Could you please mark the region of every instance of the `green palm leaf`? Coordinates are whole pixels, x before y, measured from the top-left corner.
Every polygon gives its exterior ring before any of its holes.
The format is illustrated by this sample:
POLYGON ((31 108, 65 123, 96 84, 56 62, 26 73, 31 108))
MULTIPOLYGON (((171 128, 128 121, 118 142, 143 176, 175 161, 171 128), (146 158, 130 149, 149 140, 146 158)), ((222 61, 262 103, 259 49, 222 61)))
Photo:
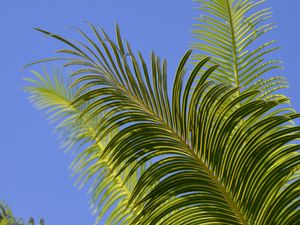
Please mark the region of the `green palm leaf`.
POLYGON ((79 31, 87 40, 88 44, 73 41, 43 30, 38 30, 65 43, 70 48, 58 51, 72 55, 72 59, 66 61, 64 66, 75 66, 76 70, 72 74, 76 76, 74 83, 78 90, 72 105, 83 108, 80 118, 84 118, 89 121, 100 115, 104 116, 97 122, 95 139, 101 142, 118 127, 119 131, 109 140, 100 157, 109 157, 108 164, 118 174, 129 170, 126 180, 139 172, 139 168, 149 161, 154 163, 142 173, 134 187, 127 205, 134 208, 136 212, 128 224, 293 224, 300 223, 299 203, 299 189, 300 179, 291 179, 300 166, 299 145, 292 142, 300 137, 299 126, 282 126, 300 116, 292 112, 282 115, 274 114, 274 110, 288 99, 280 98, 270 101, 258 99, 248 100, 259 94, 258 90, 246 91, 239 94, 240 88, 229 84, 213 82, 207 78, 218 68, 209 66, 209 58, 202 59, 186 77, 186 64, 192 52, 187 52, 179 64, 175 77, 171 98, 168 94, 166 60, 161 61, 152 53, 150 64, 146 64, 141 54, 136 57, 127 43, 123 43, 117 28, 117 45, 105 33, 90 25, 98 44, 81 31, 79 31), (204 67, 209 67, 202 75, 200 79, 195 78, 204 67))
POLYGON ((260 6, 266 0, 258 0, 254 1, 244 0, 195 0, 201 4, 200 10, 204 13, 196 20, 199 22, 196 26, 194 33, 199 42, 192 44, 195 49, 200 50, 200 54, 195 54, 194 57, 197 61, 208 55, 212 56, 211 63, 221 65, 213 74, 210 78, 223 82, 232 84, 236 86, 242 86, 244 90, 260 89, 264 92, 255 98, 262 99, 276 99, 285 98, 285 96, 276 92, 277 90, 288 87, 287 78, 278 75, 278 69, 282 68, 282 61, 271 59, 270 54, 277 50, 276 40, 272 40, 264 43, 260 39, 274 29, 274 24, 267 21, 273 15, 269 8, 261 8, 260 6), (272 74, 272 78, 267 78, 268 74, 272 74))
POLYGON ((40 109, 45 109, 48 116, 51 122, 57 122, 56 130, 63 142, 62 146, 68 150, 77 146, 81 151, 75 159, 71 167, 74 171, 74 175, 78 174, 80 175, 77 181, 81 187, 89 180, 93 181, 90 191, 92 194, 92 207, 97 215, 97 219, 96 223, 115 224, 126 224, 134 210, 128 206, 129 197, 138 176, 137 172, 129 181, 125 182, 125 177, 128 171, 116 176, 116 171, 112 171, 111 167, 108 163, 110 157, 100 157, 107 143, 116 131, 112 131, 101 142, 94 139, 96 132, 97 121, 102 117, 101 115, 87 121, 86 118, 81 116, 83 107, 75 107, 72 103, 77 89, 67 87, 69 82, 64 81, 57 70, 52 72, 55 74, 52 80, 46 71, 44 76, 34 71, 35 78, 25 79, 32 84, 24 89, 30 93, 30 100, 40 109), (109 215, 105 222, 105 215, 109 215))

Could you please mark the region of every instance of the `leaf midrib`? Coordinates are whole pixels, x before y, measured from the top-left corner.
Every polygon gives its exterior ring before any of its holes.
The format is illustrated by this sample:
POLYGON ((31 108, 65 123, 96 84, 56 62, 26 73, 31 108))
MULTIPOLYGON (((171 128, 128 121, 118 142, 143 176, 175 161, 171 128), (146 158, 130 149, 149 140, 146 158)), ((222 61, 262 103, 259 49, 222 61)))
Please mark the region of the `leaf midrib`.
MULTIPOLYGON (((229 23, 231 38, 232 47, 233 65, 235 86, 240 86, 239 77, 238 60, 238 56, 236 42, 235 30, 234 30, 232 14, 231 8, 231 4, 230 4, 229 0, 226 0, 228 15, 229 23)), ((238 91, 238 94, 240 94, 240 91, 238 91)))
POLYGON ((183 146, 186 146, 187 151, 187 154, 191 155, 207 173, 208 175, 215 184, 219 190, 223 195, 229 206, 236 215, 242 225, 248 225, 248 223, 243 214, 231 195, 227 191, 226 189, 219 180, 218 177, 213 174, 213 173, 205 163, 196 155, 191 146, 187 144, 185 140, 175 131, 171 128, 168 123, 167 123, 157 114, 153 111, 138 98, 131 93, 124 87, 117 83, 115 84, 121 89, 137 104, 142 108, 146 110, 148 114, 152 115, 154 118, 167 128, 167 130, 171 133, 180 141, 183 146))

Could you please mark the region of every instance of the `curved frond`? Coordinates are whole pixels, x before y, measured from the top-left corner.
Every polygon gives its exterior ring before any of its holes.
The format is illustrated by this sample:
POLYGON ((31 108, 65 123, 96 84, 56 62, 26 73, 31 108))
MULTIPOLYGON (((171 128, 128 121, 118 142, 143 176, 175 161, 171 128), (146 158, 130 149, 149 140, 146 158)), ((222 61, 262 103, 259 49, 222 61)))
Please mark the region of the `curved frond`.
MULTIPOLYGON (((95 41, 79 30, 88 43, 76 42, 43 30, 38 30, 65 43, 68 49, 59 51, 77 58, 65 62, 64 66, 75 66, 73 74, 76 78, 73 85, 79 88, 72 105, 83 108, 80 117, 90 121, 98 115, 104 115, 97 121, 95 138, 99 143, 118 127, 119 131, 108 141, 100 157, 109 157, 109 166, 118 174, 129 169, 126 180, 138 173, 140 167, 150 160, 154 163, 143 172, 135 185, 127 206, 133 206, 136 212, 128 224, 191 224, 295 224, 300 223, 299 178, 290 183, 292 175, 300 168, 299 145, 294 143, 300 136, 300 126, 283 126, 300 115, 291 112, 283 115, 274 114, 274 109, 287 99, 266 100, 262 99, 250 100, 254 96, 258 96, 259 90, 249 90, 238 94, 241 88, 228 84, 215 82, 207 78, 216 71, 217 66, 209 67, 209 58, 202 59, 188 75, 186 65, 192 51, 186 53, 180 63, 176 72, 171 97, 168 93, 166 61, 158 58, 155 54, 151 54, 150 64, 146 63, 139 52, 135 57, 128 43, 123 42, 117 26, 117 43, 113 42, 103 30, 90 26, 95 35, 95 41), (199 71, 205 71, 198 80, 199 71)), ((219 1, 210 1, 216 2, 215 13, 221 16, 219 1)))
POLYGON ((74 171, 74 175, 78 175, 77 183, 81 187, 88 182, 92 183, 90 190, 92 197, 91 206, 97 216, 96 224, 100 223, 103 224, 126 224, 134 211, 132 208, 128 207, 128 203, 131 192, 140 174, 135 173, 129 181, 125 182, 125 178, 129 171, 128 170, 119 175, 114 171, 108 162, 110 158, 109 156, 101 157, 106 144, 117 131, 110 131, 101 142, 94 139, 97 131, 96 127, 98 121, 102 118, 103 114, 96 116, 93 120, 88 120, 81 115, 84 106, 75 107, 72 103, 76 93, 76 88, 68 88, 70 82, 66 82, 59 73, 59 71, 53 71, 53 78, 45 71, 42 75, 35 71, 33 71, 35 78, 25 78, 32 84, 24 89, 30 93, 30 99, 37 108, 45 110, 51 122, 56 122, 56 132, 59 134, 62 141, 62 145, 67 151, 76 147, 80 150, 71 166, 72 170, 74 171))
POLYGON ((193 44, 193 48, 200 50, 199 54, 195 54, 194 57, 197 61, 208 55, 212 56, 211 63, 220 65, 220 67, 215 71, 211 77, 212 79, 238 86, 242 86, 244 91, 255 88, 264 91, 258 95, 258 99, 281 99, 286 97, 277 94, 277 90, 288 87, 288 83, 285 77, 278 75, 282 65, 281 61, 272 59, 270 54, 277 50, 276 40, 272 40, 265 43, 260 40, 276 26, 268 21, 272 14, 270 8, 261 8, 261 6, 266 0, 257 0, 253 1, 247 0, 195 0, 201 4, 200 9, 203 13, 197 20, 199 24, 195 24, 194 35, 200 41, 193 44), (273 77, 268 80, 269 74, 273 77))

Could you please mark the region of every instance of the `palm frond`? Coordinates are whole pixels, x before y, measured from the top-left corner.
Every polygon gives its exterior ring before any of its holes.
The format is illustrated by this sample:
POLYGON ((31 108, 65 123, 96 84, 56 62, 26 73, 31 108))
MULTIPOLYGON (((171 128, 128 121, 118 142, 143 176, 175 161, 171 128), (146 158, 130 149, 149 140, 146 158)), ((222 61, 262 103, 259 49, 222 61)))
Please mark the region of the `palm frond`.
POLYGON ((96 132, 97 121, 103 116, 99 115, 91 120, 87 121, 86 118, 81 116, 83 107, 75 107, 72 103, 76 92, 76 88, 69 88, 69 83, 64 80, 58 70, 54 70, 52 79, 45 70, 43 76, 34 70, 35 77, 25 79, 31 83, 25 90, 30 93, 30 99, 37 108, 45 110, 51 122, 56 122, 56 132, 59 134, 62 141, 62 146, 68 150, 78 147, 80 151, 71 166, 75 175, 79 175, 77 182, 81 187, 90 180, 93 182, 90 189, 92 196, 91 206, 97 216, 96 224, 100 223, 111 224, 126 224, 134 210, 130 207, 126 208, 133 187, 139 174, 136 173, 129 181, 125 182, 125 177, 128 171, 116 176, 116 171, 112 171, 112 167, 108 164, 109 156, 101 157, 106 144, 111 138, 116 131, 109 133, 101 142, 94 139, 96 132))
POLYGON ((300 116, 294 113, 282 115, 274 114, 274 109, 287 100, 282 98, 272 100, 248 100, 260 92, 256 90, 240 92, 239 86, 215 82, 207 78, 218 68, 209 66, 209 58, 202 59, 186 77, 186 63, 190 58, 191 50, 185 54, 178 67, 175 77, 171 99, 168 94, 166 60, 160 61, 156 54, 151 54, 151 60, 148 66, 139 52, 137 57, 133 54, 128 42, 124 44, 117 26, 117 43, 113 42, 104 31, 90 25, 98 43, 79 30, 88 43, 75 42, 58 35, 39 29, 38 30, 65 43, 69 48, 60 52, 72 55, 75 59, 65 61, 65 66, 75 66, 76 70, 72 73, 77 77, 73 84, 79 88, 72 105, 84 108, 81 115, 89 121, 98 115, 104 115, 97 124, 96 140, 101 142, 106 136, 117 128, 120 130, 109 140, 103 151, 102 157, 109 157, 109 165, 118 174, 130 169, 127 179, 137 172, 140 167, 150 160, 155 162, 142 173, 133 190, 128 205, 133 205, 137 212, 127 224, 284 224, 300 224, 299 178, 290 183, 290 178, 300 167, 299 145, 292 142, 300 137, 300 126, 281 126, 300 116), (198 79, 196 77, 205 67, 209 67, 198 79))
POLYGON ((282 61, 271 59, 270 54, 277 50, 276 40, 272 40, 265 43, 260 39, 274 29, 275 25, 268 21, 272 14, 270 8, 262 8, 261 6, 266 0, 257 0, 253 1, 247 0, 195 0, 201 4, 200 8, 202 15, 197 19, 197 23, 193 32, 198 41, 193 44, 193 48, 201 51, 193 56, 197 61, 208 55, 212 56, 211 63, 221 65, 212 75, 211 79, 243 87, 242 91, 256 88, 264 91, 255 98, 260 99, 287 99, 284 95, 276 93, 278 90, 288 87, 288 83, 285 77, 278 74, 282 66, 282 61), (273 75, 271 79, 268 79, 269 74, 273 75))

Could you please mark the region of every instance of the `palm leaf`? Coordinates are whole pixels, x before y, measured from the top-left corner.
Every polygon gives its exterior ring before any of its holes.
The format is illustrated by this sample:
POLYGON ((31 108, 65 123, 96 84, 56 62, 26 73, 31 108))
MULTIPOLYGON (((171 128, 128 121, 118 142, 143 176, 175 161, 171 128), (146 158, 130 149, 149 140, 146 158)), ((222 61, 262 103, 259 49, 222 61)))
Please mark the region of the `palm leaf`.
MULTIPOLYGON (((32 84, 24 89, 30 93, 30 100, 40 109, 44 109, 51 122, 57 122, 56 131, 60 136, 61 140, 63 141, 62 146, 68 150, 77 146, 81 151, 77 156, 71 166, 74 172, 74 175, 79 174, 77 182, 81 187, 90 180, 94 181, 89 191, 92 193, 92 207, 97 215, 96 223, 115 224, 126 224, 134 210, 130 208, 125 208, 128 204, 129 199, 133 186, 136 182, 136 178, 132 177, 128 182, 125 182, 125 177, 128 171, 117 176, 108 163, 109 157, 101 157, 102 152, 111 137, 116 131, 113 131, 109 134, 101 142, 94 139, 96 132, 96 123, 102 116, 98 116, 92 120, 87 121, 85 117, 81 117, 81 112, 84 107, 75 107, 72 103, 77 89, 67 87, 69 82, 64 81, 58 71, 53 71, 53 80, 45 70, 43 76, 34 70, 35 78, 26 78, 32 84)), ((135 176, 139 176, 136 172, 135 176)))
POLYGON ((202 13, 201 17, 197 19, 198 23, 195 26, 194 33, 199 42, 193 43, 193 48, 201 51, 193 57, 198 61, 207 55, 212 56, 211 63, 221 65, 210 78, 216 80, 234 85, 244 87, 241 91, 246 90, 259 89, 264 91, 255 98, 262 99, 275 99, 286 98, 284 95, 277 93, 277 90, 288 87, 288 83, 285 77, 278 75, 279 71, 282 67, 282 62, 271 58, 270 54, 277 50, 276 40, 272 40, 265 43, 260 39, 274 29, 275 25, 268 21, 272 14, 269 8, 262 8, 261 6, 266 0, 258 0, 254 1, 244 0, 195 0, 201 4, 200 9, 202 13), (269 74, 272 75, 271 79, 269 74))
POLYGON ((113 135, 103 150, 102 157, 109 157, 109 165, 118 174, 130 169, 127 179, 137 172, 140 167, 150 160, 154 163, 141 174, 130 197, 129 206, 133 205, 136 212, 128 224, 300 224, 299 179, 290 180, 300 167, 299 145, 293 142, 300 137, 299 126, 282 126, 300 116, 292 112, 282 115, 274 114, 274 109, 288 99, 278 98, 271 101, 259 99, 250 100, 260 92, 256 90, 240 92, 240 88, 229 84, 213 82, 207 78, 218 68, 209 66, 209 58, 205 58, 186 76, 186 64, 192 52, 187 52, 179 64, 175 77, 171 98, 168 94, 166 60, 161 61, 152 53, 150 64, 146 64, 141 54, 136 57, 132 52, 128 42, 124 44, 117 27, 117 44, 112 41, 104 31, 90 25, 100 46, 80 30, 88 44, 73 41, 40 29, 38 30, 65 43, 70 48, 59 52, 70 54, 76 59, 67 60, 64 66, 75 66, 76 70, 72 74, 77 76, 73 84, 79 88, 72 105, 84 108, 81 115, 89 121, 98 115, 105 115, 97 124, 96 140, 101 141, 110 133, 119 127, 119 132, 113 135), (204 67, 210 67, 197 80, 196 77, 204 67))

